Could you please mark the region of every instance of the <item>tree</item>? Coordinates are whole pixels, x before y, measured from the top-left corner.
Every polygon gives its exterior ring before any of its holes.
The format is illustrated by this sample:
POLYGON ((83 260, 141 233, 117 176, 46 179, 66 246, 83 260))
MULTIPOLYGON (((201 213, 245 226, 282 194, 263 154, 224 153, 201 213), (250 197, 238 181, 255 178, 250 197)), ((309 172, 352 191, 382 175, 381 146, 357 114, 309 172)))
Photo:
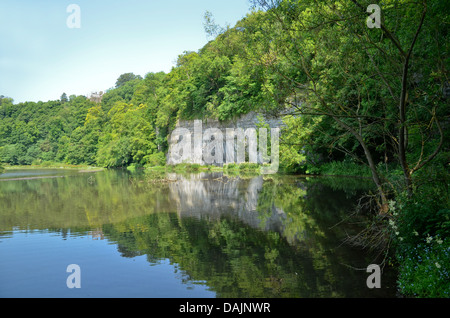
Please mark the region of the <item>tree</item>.
POLYGON ((66 103, 68 100, 68 98, 65 92, 61 95, 60 100, 62 103, 66 103))
MULTIPOLYGON (((368 15, 365 10, 369 2, 356 1, 320 2, 312 1, 254 1, 265 10, 269 24, 265 32, 267 36, 261 54, 261 65, 271 56, 270 63, 265 63, 286 85, 289 94, 285 101, 300 116, 322 116, 333 119, 332 128, 325 127, 328 133, 338 138, 343 135, 351 135, 362 150, 362 157, 352 149, 343 149, 347 154, 365 162, 369 167, 380 198, 380 211, 387 211, 386 183, 378 167, 377 153, 394 156, 402 166, 405 187, 410 194, 413 188, 411 174, 432 160, 442 148, 443 136, 439 117, 444 108, 436 102, 435 91, 424 85, 419 85, 422 96, 416 99, 418 91, 413 87, 414 80, 410 71, 411 65, 425 65, 430 67, 437 62, 444 49, 439 43, 442 38, 449 35, 443 30, 437 30, 435 26, 440 25, 445 18, 441 13, 443 2, 432 6, 433 13, 429 12, 428 3, 416 4, 387 2, 383 7, 384 19, 379 30, 367 28, 365 21, 368 15), (422 152, 416 157, 408 149, 408 137, 413 127, 422 137, 422 152), (425 49, 424 45, 433 46, 432 60, 427 60, 419 54, 412 54, 419 44, 425 49), (427 14, 431 16, 424 27, 424 21, 427 14), (409 168, 411 162, 417 162, 414 169, 409 168)), ((445 78, 445 67, 439 67, 440 82, 445 78)))
POLYGON ((143 104, 136 106, 122 102, 116 102, 108 113, 109 121, 103 126, 103 132, 98 141, 97 163, 103 166, 110 167, 118 167, 127 166, 133 163, 141 165, 145 164, 145 157, 155 152, 157 147, 154 142, 155 132, 153 127, 150 122, 146 120, 145 116, 147 106, 143 104))
POLYGON ((203 22, 205 33, 206 33, 208 37, 215 38, 220 34, 224 32, 226 30, 216 23, 212 13, 208 11, 206 11, 204 15, 204 24, 203 22))
POLYGON ((136 75, 132 73, 125 73, 121 75, 120 75, 115 84, 116 89, 117 88, 122 86, 126 83, 130 81, 138 79, 138 80, 142 80, 142 78, 140 75, 136 75))

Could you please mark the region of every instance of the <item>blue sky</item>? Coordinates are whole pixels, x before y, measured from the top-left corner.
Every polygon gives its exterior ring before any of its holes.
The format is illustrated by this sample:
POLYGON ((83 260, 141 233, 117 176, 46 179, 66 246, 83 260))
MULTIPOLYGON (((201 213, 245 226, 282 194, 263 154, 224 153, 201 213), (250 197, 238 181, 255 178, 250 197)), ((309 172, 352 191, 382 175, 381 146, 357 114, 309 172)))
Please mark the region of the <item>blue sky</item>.
POLYGON ((217 24, 233 26, 251 10, 248 0, 102 0, 20 0, 0 0, 0 94, 13 98, 15 103, 26 101, 43 101, 59 99, 62 93, 80 95, 86 95, 95 91, 104 91, 114 86, 119 75, 129 72, 143 76, 149 72, 170 71, 178 55, 186 51, 198 51, 208 40, 203 25, 203 16, 206 11, 211 11, 217 24), (70 4, 76 4, 80 7, 81 28, 69 28, 66 22, 71 13, 65 11, 70 4))

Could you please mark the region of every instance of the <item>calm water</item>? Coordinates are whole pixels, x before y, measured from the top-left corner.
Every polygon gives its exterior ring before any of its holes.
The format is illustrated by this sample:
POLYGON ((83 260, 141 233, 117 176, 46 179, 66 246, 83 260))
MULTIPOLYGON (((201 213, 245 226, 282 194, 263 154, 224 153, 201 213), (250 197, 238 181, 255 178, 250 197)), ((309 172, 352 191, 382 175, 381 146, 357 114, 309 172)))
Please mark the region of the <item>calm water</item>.
POLYGON ((47 169, 43 170, 9 170, 0 177, 0 297, 277 297, 395 297, 395 277, 386 267, 381 276, 382 289, 370 289, 365 286, 369 274, 363 269, 375 262, 374 256, 341 243, 347 234, 356 233, 359 229, 355 218, 342 222, 352 211, 352 205, 366 187, 352 179, 311 179, 289 176, 228 176, 218 173, 183 175, 149 175, 143 172, 113 171, 82 173, 76 171, 47 169), (68 264, 77 264, 80 269, 81 288, 68 288, 66 282, 71 272, 67 272, 68 264))

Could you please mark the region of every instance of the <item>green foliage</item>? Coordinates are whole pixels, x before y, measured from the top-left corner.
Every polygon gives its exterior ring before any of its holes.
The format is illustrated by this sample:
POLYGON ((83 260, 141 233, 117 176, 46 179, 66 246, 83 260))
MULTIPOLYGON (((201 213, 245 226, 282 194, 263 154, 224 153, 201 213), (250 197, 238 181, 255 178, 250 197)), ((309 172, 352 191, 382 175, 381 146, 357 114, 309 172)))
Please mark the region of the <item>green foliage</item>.
MULTIPOLYGON (((108 90, 103 96, 101 103, 95 103, 82 96, 71 95, 69 99, 63 94, 60 101, 54 101, 33 103, 29 102, 14 105, 11 99, 2 96, 0 106, 0 153, 3 162, 13 165, 22 165, 46 162, 62 162, 72 164, 82 164, 101 165, 107 167, 126 166, 132 163, 142 165, 146 163, 147 157, 156 151, 155 139, 156 137, 155 124, 158 105, 157 96, 160 84, 165 75, 164 73, 149 73, 144 80, 139 76, 125 74, 118 79, 117 88, 108 90)), ((163 143, 164 136, 158 136, 158 142, 163 143)))
POLYGON ((30 102, 20 103, 15 105, 3 102, 2 105, 4 112, 0 114, 0 144, 3 162, 13 165, 31 164, 32 162, 47 161, 66 161, 68 138, 72 135, 75 129, 83 124, 85 119, 87 110, 94 104, 83 96, 71 96, 70 100, 63 103, 61 101, 37 102, 39 103, 30 102))
POLYGON ((162 152, 157 152, 146 156, 143 158, 146 166, 151 166, 149 167, 158 166, 164 166, 166 162, 166 158, 164 153, 162 152))
POLYGON ((314 172, 325 175, 348 176, 367 177, 371 177, 370 169, 367 166, 350 161, 333 161, 331 162, 325 163, 319 166, 315 169, 311 169, 310 172, 314 172))
POLYGON ((126 83, 130 81, 136 80, 140 80, 143 78, 139 75, 136 75, 132 73, 125 73, 121 75, 120 75, 115 84, 116 89, 117 88, 122 86, 126 83))
POLYGON ((261 165, 256 163, 242 162, 244 163, 237 164, 239 163, 234 163, 224 164, 223 167, 223 171, 229 173, 239 175, 240 173, 244 173, 244 174, 248 173, 252 173, 252 174, 256 173, 259 174, 261 165))
POLYGON ((65 93, 63 93, 60 98, 61 103, 66 103, 68 100, 67 94, 65 93))
POLYGON ((259 169, 259 164, 255 163, 248 163, 247 162, 239 164, 239 170, 242 171, 254 171, 259 169))
POLYGON ((398 282, 400 291, 407 296, 424 297, 441 297, 448 298, 450 294, 450 281, 449 277, 450 269, 450 216, 448 188, 448 175, 442 172, 445 167, 445 161, 438 160, 428 167, 417 176, 415 182, 418 186, 415 190, 414 195, 410 196, 406 193, 397 194, 394 201, 390 201, 390 210, 392 214, 389 225, 395 245, 396 257, 399 264, 399 275, 398 282))
POLYGON ((447 191, 438 185, 433 186, 428 186, 415 195, 414 197, 410 198, 405 194, 397 197, 397 207, 399 211, 397 218, 397 226, 399 234, 402 238, 401 245, 408 244, 413 245, 419 243, 420 237, 429 236, 433 236, 450 237, 450 218, 449 199, 447 191))
POLYGON ((183 172, 198 172, 202 166, 199 164, 183 163, 172 166, 166 166, 169 170, 169 171, 185 173, 183 172))
POLYGON ((1 156, 3 162, 8 163, 13 165, 20 164, 20 156, 23 155, 23 151, 20 151, 19 146, 14 144, 15 145, 9 145, 9 144, 0 148, 0 158, 1 156))
POLYGON ((423 298, 450 298, 450 241, 448 237, 444 238, 437 236, 428 236, 418 244, 404 249, 398 256, 400 264, 398 284, 400 292, 405 295, 423 298))
POLYGON ((224 170, 238 170, 239 168, 239 164, 234 163, 230 163, 228 164, 224 164, 223 166, 224 170))

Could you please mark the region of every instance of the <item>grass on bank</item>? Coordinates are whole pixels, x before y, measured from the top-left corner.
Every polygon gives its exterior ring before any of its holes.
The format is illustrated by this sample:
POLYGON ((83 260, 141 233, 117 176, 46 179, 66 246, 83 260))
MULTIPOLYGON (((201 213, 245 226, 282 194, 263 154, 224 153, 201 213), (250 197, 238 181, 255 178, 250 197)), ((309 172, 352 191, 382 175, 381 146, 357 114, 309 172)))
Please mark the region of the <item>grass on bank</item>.
MULTIPOLYGON (((51 162, 43 162, 39 164, 25 165, 15 165, 13 166, 9 165, 5 165, 3 166, 4 170, 17 169, 44 169, 42 168, 49 169, 83 169, 87 170, 91 169, 100 170, 98 169, 103 169, 105 168, 89 165, 77 165, 61 163, 51 162)), ((1 171, 1 166, 0 169, 1 171)))
POLYGON ((309 166, 305 173, 309 174, 313 174, 335 176, 350 176, 367 177, 371 177, 371 173, 369 167, 364 165, 352 162, 340 161, 334 161, 332 162, 324 163, 318 166, 309 166))
MULTIPOLYGON (((197 164, 183 163, 181 164, 160 166, 162 165, 152 166, 144 166, 143 168, 147 170, 159 171, 174 172, 209 172, 240 173, 240 172, 244 173, 248 172, 255 173, 259 173, 262 166, 258 164, 254 163, 244 163, 238 164, 234 163, 230 164, 224 164, 223 166, 203 165, 197 164)), ((135 166, 131 166, 126 169, 133 171, 138 168, 135 166)))

